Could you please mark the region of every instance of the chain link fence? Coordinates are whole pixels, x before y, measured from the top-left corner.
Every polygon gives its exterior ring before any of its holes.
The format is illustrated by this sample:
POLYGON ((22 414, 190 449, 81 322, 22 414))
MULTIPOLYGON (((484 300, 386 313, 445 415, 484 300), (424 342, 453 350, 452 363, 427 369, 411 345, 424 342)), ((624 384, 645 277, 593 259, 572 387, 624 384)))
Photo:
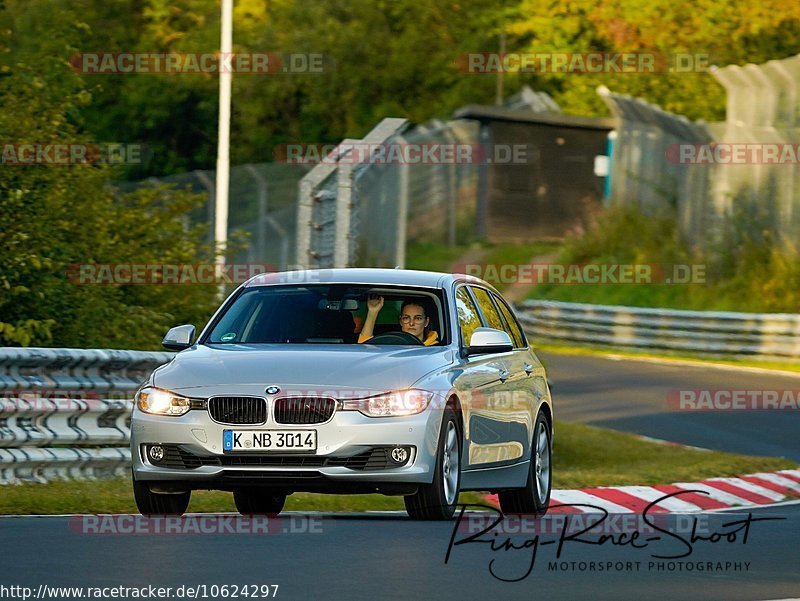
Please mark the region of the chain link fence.
MULTIPOLYGON (((229 229, 250 233, 247 249, 228 262, 269 263, 283 270, 292 264, 313 268, 366 266, 377 267, 405 266, 405 245, 424 240, 456 245, 465 236, 472 236, 486 220, 478 200, 487 194, 480 149, 486 147, 479 122, 469 119, 435 121, 413 127, 404 119, 386 118, 361 140, 345 140, 324 160, 316 164, 262 163, 233 167, 231 176, 229 229), (388 150, 449 147, 476 149, 472 160, 394 160, 379 157, 388 150)), ((693 122, 644 101, 615 93, 601 86, 598 91, 618 123, 608 142, 610 170, 605 188, 606 204, 633 204, 646 213, 664 209, 675 212, 683 237, 693 243, 726 242, 731 222, 742 216, 750 220, 754 232, 767 232, 793 246, 800 235, 800 161, 684 162, 682 150, 704 147, 712 151, 721 144, 794 145, 796 155, 800 140, 800 55, 762 65, 729 66, 711 71, 728 92, 726 123, 693 122)), ((210 222, 209 240, 213 233, 214 171, 199 171, 158 179, 207 194, 208 202, 193 218, 210 222)), ((539 112, 559 112, 548 95, 526 89, 508 101, 512 107, 539 112)))
MULTIPOLYGON (((479 165, 474 162, 444 161, 400 163, 363 162, 353 169, 351 239, 347 265, 381 267, 405 266, 405 245, 426 240, 444 241, 451 246, 456 244, 459 231, 472 225, 475 219, 477 178, 479 165)), ((475 147, 478 139, 478 123, 471 121, 457 120, 448 122, 434 121, 414 128, 387 139, 387 144, 419 150, 447 147, 452 148, 475 147)))
POLYGON ((613 93, 601 87, 598 91, 619 123, 610 144, 612 158, 608 201, 637 206, 645 213, 664 208, 675 210, 683 237, 692 241, 736 243, 736 227, 757 238, 767 235, 795 249, 800 235, 800 104, 800 59, 799 55, 758 65, 730 66, 712 69, 712 74, 727 90, 726 122, 709 124, 669 113, 645 101, 613 93))
MULTIPOLYGON (((732 65, 712 70, 714 76, 727 91, 726 122, 719 125, 719 139, 729 143, 769 145, 782 150, 784 146, 795 145, 794 157, 800 142, 800 97, 797 90, 800 85, 800 54, 786 59, 769 61, 761 65, 749 64, 743 67, 732 65)), ((787 161, 771 162, 764 160, 726 166, 717 170, 713 194, 718 211, 729 217, 739 216, 749 222, 753 231, 764 230, 775 232, 777 238, 796 248, 800 230, 800 161, 796 159, 787 161)))
MULTIPOLYGON (((231 168, 230 179, 228 231, 230 239, 236 232, 244 232, 247 236, 244 249, 227 258, 229 263, 267 264, 283 271, 293 264, 295 253, 297 188, 301 179, 310 169, 308 165, 271 162, 236 166, 231 168)), ((190 172, 136 182, 119 183, 120 190, 129 191, 144 185, 167 184, 199 194, 205 195, 206 199, 202 207, 193 212, 189 219, 196 223, 205 222, 209 224, 208 241, 214 240, 215 203, 215 170, 197 170, 190 172)))
POLYGON ((715 138, 703 121, 693 122, 682 116, 673 114, 643 100, 611 92, 602 86, 598 92, 618 122, 616 130, 612 133, 610 146, 611 164, 608 202, 637 206, 645 214, 666 208, 675 212, 682 232, 688 239, 701 240, 713 217, 711 203, 711 184, 715 172, 713 168, 681 164, 677 161, 679 148, 681 144, 696 145, 710 144, 715 138))
POLYGON ((316 166, 300 183, 298 210, 297 264, 315 268, 357 266, 384 267, 404 266, 406 244, 422 240, 446 241, 450 246, 457 243, 461 231, 474 228, 480 153, 464 152, 471 160, 445 159, 441 157, 459 150, 477 150, 480 125, 469 120, 434 121, 410 129, 405 119, 385 119, 362 140, 344 140, 328 160, 316 166), (406 160, 412 155, 419 160, 406 160))
POLYGON ((391 137, 406 129, 408 123, 405 119, 385 118, 361 140, 347 139, 342 142, 301 179, 298 187, 297 208, 296 263, 307 268, 323 268, 353 266, 352 257, 356 251, 360 232, 364 222, 363 207, 353 200, 353 174, 360 161, 372 156, 370 149, 378 150, 384 146, 391 137))

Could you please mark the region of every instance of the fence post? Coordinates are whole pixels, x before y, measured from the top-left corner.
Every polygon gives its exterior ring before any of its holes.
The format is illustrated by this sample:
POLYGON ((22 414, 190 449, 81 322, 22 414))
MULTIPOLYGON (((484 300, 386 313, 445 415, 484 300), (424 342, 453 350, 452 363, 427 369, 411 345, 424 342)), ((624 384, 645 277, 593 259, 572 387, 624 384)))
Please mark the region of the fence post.
POLYGON ((210 225, 209 232, 209 239, 213 241, 214 239, 214 232, 215 210, 212 200, 215 199, 216 189, 215 181, 210 178, 203 170, 195 170, 193 173, 207 190, 207 202, 206 206, 207 210, 207 217, 210 225))
POLYGON ((336 200, 335 227, 335 240, 333 264, 336 268, 349 267, 350 232, 352 202, 352 181, 353 163, 358 154, 353 147, 359 145, 360 141, 355 139, 344 139, 339 148, 346 146, 339 154, 337 165, 338 169, 336 200))
MULTIPOLYGON (((456 245, 456 219, 457 187, 457 161, 455 158, 448 168, 447 205, 447 242, 448 246, 452 247, 456 245)), ((459 139, 451 132, 449 123, 444 123, 441 128, 442 134, 449 144, 457 145, 459 139)), ((450 150, 453 157, 458 157, 461 155, 454 148, 450 150)))
POLYGON ((265 248, 266 244, 265 237, 265 230, 268 208, 268 183, 264 177, 260 174, 253 164, 247 164, 245 167, 256 183, 258 188, 257 199, 257 254, 259 261, 263 261, 265 254, 265 248))
POLYGON ((299 268, 309 268, 313 267, 312 263, 311 246, 311 231, 313 214, 314 192, 316 181, 309 178, 313 170, 298 183, 298 194, 296 226, 296 262, 299 268))
MULTIPOLYGON (((410 165, 405 161, 401 161, 399 168, 399 202, 397 232, 394 263, 401 268, 405 268, 407 228, 409 199, 409 171, 410 165)), ((405 144, 405 139, 401 136, 395 137, 395 143, 401 146, 405 144)))
POLYGON ((485 239, 488 234, 488 219, 489 201, 488 197, 489 193, 489 167, 487 159, 491 154, 490 141, 491 137, 488 124, 482 122, 480 126, 479 141, 479 145, 481 152, 478 175, 477 203, 476 212, 476 233, 479 238, 485 239))

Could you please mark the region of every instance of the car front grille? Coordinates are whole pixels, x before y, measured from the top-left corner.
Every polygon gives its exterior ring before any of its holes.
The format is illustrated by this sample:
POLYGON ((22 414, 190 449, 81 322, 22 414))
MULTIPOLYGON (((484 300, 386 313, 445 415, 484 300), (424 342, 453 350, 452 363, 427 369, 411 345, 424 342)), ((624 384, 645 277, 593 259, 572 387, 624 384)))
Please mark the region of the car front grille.
POLYGON ((284 424, 314 424, 326 422, 332 417, 336 406, 336 399, 328 398, 289 397, 276 399, 274 406, 274 418, 277 423, 284 424))
POLYGON ((226 424, 240 425, 255 424, 262 424, 266 422, 267 414, 267 406, 265 398, 251 397, 212 397, 208 402, 208 410, 210 415, 215 421, 226 424))

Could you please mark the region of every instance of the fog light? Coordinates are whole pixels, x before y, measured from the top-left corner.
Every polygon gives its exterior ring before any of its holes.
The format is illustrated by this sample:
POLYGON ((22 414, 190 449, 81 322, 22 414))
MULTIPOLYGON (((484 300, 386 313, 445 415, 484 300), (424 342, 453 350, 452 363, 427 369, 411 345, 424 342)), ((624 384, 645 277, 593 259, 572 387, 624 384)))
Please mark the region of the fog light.
POLYGON ((408 461, 409 454, 407 449, 403 447, 397 447, 391 450, 390 455, 392 462, 396 464, 404 464, 408 461))
POLYGON ((159 445, 153 445, 149 447, 148 454, 151 461, 155 462, 159 462, 163 460, 165 453, 165 451, 163 447, 159 445))

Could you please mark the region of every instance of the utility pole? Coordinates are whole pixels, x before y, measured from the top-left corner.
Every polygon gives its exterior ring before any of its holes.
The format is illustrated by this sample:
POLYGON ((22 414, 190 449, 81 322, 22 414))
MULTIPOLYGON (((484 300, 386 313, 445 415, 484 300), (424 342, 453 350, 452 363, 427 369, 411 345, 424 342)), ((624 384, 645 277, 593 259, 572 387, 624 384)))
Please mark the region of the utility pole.
MULTIPOLYGON (((232 73, 228 70, 221 67, 219 74, 219 97, 218 142, 216 170, 215 203, 215 241, 217 248, 217 276, 221 278, 225 266, 227 239, 229 204, 229 174, 230 160, 229 153, 232 73)), ((233 0, 222 0, 221 21, 220 66, 225 65, 224 57, 229 57, 232 52, 232 28, 233 0)), ((220 282, 220 296, 224 298, 225 285, 220 282)), ((232 65, 232 60, 227 62, 232 65)))

